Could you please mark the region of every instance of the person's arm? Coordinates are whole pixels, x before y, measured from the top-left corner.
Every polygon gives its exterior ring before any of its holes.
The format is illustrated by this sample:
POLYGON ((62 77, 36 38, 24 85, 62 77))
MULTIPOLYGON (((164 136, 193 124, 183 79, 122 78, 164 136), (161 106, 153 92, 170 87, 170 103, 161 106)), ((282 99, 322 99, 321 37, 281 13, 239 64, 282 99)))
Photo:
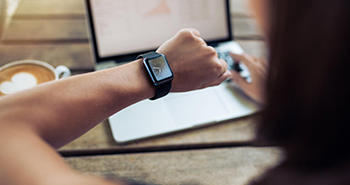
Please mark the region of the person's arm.
MULTIPOLYGON (((63 80, 46 84, 26 91, 0 98, 0 167, 0 174, 1 184, 11 185, 24 184, 63 184, 72 182, 76 179, 82 179, 80 174, 72 171, 55 152, 52 147, 58 148, 78 137, 109 116, 137 102, 154 96, 154 90, 150 83, 146 74, 141 60, 137 60, 128 64, 107 70, 76 76, 63 80)), ((196 30, 183 30, 159 48, 158 52, 165 54, 174 72, 173 92, 181 92, 203 88, 219 84, 232 74, 226 70, 227 66, 223 61, 218 59, 214 49, 206 45, 196 30)), ((85 184, 94 184, 90 180, 85 184)))

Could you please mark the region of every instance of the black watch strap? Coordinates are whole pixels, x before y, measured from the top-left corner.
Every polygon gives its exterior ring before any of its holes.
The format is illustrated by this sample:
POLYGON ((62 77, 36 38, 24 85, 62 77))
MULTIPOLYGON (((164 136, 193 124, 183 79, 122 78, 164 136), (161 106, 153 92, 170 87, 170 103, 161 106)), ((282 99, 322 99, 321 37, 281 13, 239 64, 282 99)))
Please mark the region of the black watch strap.
MULTIPOLYGON (((172 87, 172 83, 171 82, 167 82, 169 83, 166 83, 155 86, 155 96, 149 99, 152 100, 156 100, 165 96, 169 93, 172 87)), ((148 52, 150 53, 143 54, 138 56, 137 59, 143 58, 144 59, 151 59, 160 57, 163 56, 156 52, 148 52)))
POLYGON ((142 54, 137 57, 137 59, 144 58, 153 59, 151 58, 156 58, 161 56, 159 53, 155 52, 150 52, 148 53, 142 54))
POLYGON ((155 100, 161 98, 165 96, 170 92, 172 85, 171 83, 166 83, 162 84, 156 87, 155 96, 149 99, 151 100, 155 100))

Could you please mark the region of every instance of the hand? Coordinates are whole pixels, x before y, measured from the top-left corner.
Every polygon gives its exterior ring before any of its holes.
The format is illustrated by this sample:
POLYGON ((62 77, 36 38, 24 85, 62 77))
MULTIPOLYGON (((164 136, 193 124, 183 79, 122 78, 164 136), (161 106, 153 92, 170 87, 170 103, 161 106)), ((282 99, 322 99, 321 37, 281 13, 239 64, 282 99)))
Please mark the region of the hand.
POLYGON ((182 92, 200 89, 221 84, 225 80, 232 76, 231 72, 227 70, 227 65, 225 61, 218 59, 218 57, 215 49, 207 45, 204 40, 200 37, 200 33, 194 29, 184 29, 179 32, 172 38, 163 44, 157 51, 158 52, 163 54, 166 56, 174 74, 173 86, 171 92, 182 92))
POLYGON ((258 102, 260 103, 264 103, 265 101, 265 83, 267 75, 267 68, 268 64, 267 61, 250 56, 245 54, 241 55, 239 55, 231 53, 231 55, 234 59, 237 62, 242 63, 247 66, 248 70, 249 69, 252 80, 252 83, 247 83, 247 81, 241 77, 239 73, 235 71, 232 71, 232 78, 235 83, 239 86, 240 86, 243 91, 253 99, 258 102))

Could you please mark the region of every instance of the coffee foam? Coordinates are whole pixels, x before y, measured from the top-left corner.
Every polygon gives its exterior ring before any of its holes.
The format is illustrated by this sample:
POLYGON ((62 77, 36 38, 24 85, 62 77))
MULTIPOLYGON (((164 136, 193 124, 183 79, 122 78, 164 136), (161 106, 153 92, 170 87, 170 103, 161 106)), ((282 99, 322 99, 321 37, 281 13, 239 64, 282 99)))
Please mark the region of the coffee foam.
POLYGON ((11 94, 27 89, 34 87, 37 85, 37 80, 34 75, 30 74, 32 73, 21 72, 19 73, 17 73, 12 76, 11 81, 6 81, 0 84, 0 89, 1 93, 6 94, 11 94))
POLYGON ((40 65, 32 64, 20 64, 1 70, 0 73, 0 96, 4 95, 11 94, 36 86, 36 85, 53 80, 55 80, 55 75, 51 70, 44 67, 40 65))

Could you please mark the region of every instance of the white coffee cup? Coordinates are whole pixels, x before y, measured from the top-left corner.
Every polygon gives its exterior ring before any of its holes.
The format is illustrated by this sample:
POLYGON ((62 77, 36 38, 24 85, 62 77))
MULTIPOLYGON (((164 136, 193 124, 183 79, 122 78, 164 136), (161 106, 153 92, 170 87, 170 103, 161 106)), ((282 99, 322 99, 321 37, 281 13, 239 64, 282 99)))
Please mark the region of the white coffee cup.
POLYGON ((51 65, 45 62, 40 61, 36 60, 23 60, 19 61, 15 61, 0 67, 0 96, 11 94, 27 89, 31 88, 43 83, 47 82, 61 79, 69 77, 71 75, 71 71, 66 66, 60 65, 55 68, 51 65))

